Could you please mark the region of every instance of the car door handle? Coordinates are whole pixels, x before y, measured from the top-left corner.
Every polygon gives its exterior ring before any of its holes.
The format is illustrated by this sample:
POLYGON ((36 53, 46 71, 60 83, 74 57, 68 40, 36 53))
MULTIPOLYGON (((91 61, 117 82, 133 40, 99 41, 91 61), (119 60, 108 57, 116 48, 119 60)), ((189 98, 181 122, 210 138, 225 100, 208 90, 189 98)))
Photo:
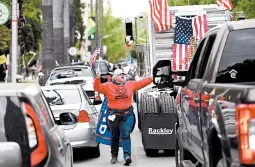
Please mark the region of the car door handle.
POLYGON ((192 98, 190 96, 186 95, 184 95, 184 97, 186 100, 190 100, 192 98))

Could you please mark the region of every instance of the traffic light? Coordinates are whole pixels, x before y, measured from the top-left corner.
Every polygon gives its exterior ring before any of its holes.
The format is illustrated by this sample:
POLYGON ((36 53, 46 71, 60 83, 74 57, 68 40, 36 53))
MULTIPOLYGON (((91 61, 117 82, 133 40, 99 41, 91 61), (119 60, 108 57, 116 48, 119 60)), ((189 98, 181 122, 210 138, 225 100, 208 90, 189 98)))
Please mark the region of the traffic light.
POLYGON ((126 33, 125 42, 127 46, 131 46, 132 45, 134 41, 133 34, 133 29, 132 20, 126 19, 125 21, 126 33))
POLYGON ((95 21, 97 19, 94 17, 90 17, 88 21, 88 27, 89 31, 88 32, 88 40, 95 40, 96 38, 96 25, 95 21))

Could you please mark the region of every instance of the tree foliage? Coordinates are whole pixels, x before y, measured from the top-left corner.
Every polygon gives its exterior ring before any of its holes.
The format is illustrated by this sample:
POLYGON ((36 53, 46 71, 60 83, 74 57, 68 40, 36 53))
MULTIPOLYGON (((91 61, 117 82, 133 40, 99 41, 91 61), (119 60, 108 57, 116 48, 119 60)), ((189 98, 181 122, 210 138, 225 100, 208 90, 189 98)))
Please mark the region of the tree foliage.
POLYGON ((8 52, 10 46, 11 34, 11 30, 5 26, 0 26, 0 51, 1 51, 0 55, 4 54, 2 53, 8 52))
POLYGON ((112 11, 110 7, 109 7, 106 12, 105 16, 104 17, 104 36, 108 36, 109 34, 109 37, 104 39, 104 43, 107 47, 107 58, 109 61, 114 63, 117 62, 128 55, 129 47, 128 49, 125 45, 125 30, 124 23, 121 18, 116 18, 112 15, 112 11))
POLYGON ((210 4, 215 4, 216 2, 216 0, 188 0, 190 1, 186 0, 168 0, 169 7, 170 6, 183 6, 188 5, 188 1, 190 5, 195 5, 210 4))
POLYGON ((248 18, 255 18, 255 1, 253 0, 239 0, 237 1, 237 5, 234 9, 235 12, 243 11, 245 14, 247 19, 248 18))
POLYGON ((74 19, 75 21, 74 20, 75 26, 74 24, 75 30, 75 45, 78 45, 79 49, 81 46, 81 41, 83 40, 85 33, 86 26, 85 28, 82 16, 84 13, 83 11, 85 7, 85 4, 81 3, 81 0, 74 0, 73 3, 73 9, 75 17, 74 19))
POLYGON ((21 29, 21 39, 23 40, 25 47, 24 45, 24 49, 25 53, 31 51, 35 51, 35 52, 39 50, 39 48, 42 38, 42 18, 41 20, 42 13, 41 0, 35 0, 31 1, 25 1, 23 5, 24 14, 26 19, 26 23, 24 28, 21 29))
MULTIPOLYGON (((232 0, 232 2, 234 6, 233 11, 236 12, 244 11, 246 18, 254 18, 255 16, 255 1, 253 0, 232 0)), ((190 5, 194 5, 211 4, 216 4, 216 0, 189 0, 190 4, 190 5)), ((170 6, 183 6, 188 5, 188 0, 168 0, 169 7, 170 6)))

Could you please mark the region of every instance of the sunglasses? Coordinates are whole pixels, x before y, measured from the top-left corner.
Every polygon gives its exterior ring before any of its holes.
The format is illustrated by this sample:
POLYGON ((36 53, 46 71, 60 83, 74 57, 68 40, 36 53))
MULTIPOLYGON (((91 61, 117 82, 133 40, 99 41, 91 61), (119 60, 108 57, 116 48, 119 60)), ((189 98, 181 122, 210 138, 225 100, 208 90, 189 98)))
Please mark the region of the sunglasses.
POLYGON ((119 73, 121 74, 118 74, 118 76, 125 76, 127 74, 123 73, 119 73))

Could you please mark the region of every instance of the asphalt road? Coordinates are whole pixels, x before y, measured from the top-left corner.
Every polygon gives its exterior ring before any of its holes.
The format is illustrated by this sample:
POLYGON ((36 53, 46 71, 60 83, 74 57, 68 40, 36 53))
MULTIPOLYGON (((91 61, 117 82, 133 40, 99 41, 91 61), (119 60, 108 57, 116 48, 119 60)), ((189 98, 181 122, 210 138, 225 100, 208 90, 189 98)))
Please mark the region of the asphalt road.
MULTIPOLYGON (((129 166, 142 167, 175 167, 175 159, 174 155, 170 156, 165 156, 162 150, 162 154, 161 151, 157 157, 146 157, 143 147, 141 139, 141 133, 137 127, 137 124, 136 127, 131 136, 132 144, 132 157, 133 163, 129 166)), ((120 147, 120 152, 118 160, 119 160, 118 164, 110 164, 110 160, 111 156, 110 151, 110 147, 105 145, 100 145, 101 156, 98 158, 89 158, 89 152, 84 152, 84 154, 80 152, 74 152, 74 167, 118 167, 123 166, 123 155, 122 150, 120 147)))

